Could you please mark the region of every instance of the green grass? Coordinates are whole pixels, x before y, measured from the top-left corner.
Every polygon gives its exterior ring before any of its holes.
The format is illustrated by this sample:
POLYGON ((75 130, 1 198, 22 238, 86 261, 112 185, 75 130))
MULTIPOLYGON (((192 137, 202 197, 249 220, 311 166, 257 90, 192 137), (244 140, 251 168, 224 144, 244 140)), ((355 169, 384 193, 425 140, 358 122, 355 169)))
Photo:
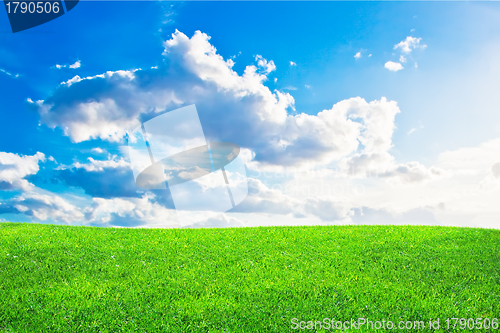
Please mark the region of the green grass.
MULTIPOLYGON (((0 223, 0 331, 17 332, 278 332, 303 331, 290 329, 292 317, 304 321, 331 318, 339 320, 362 317, 372 320, 424 320, 440 318, 441 328, 446 318, 500 318, 500 231, 468 228, 406 226, 344 226, 207 229, 117 229, 13 223, 0 223)), ((352 330, 358 332, 375 330, 352 330)))

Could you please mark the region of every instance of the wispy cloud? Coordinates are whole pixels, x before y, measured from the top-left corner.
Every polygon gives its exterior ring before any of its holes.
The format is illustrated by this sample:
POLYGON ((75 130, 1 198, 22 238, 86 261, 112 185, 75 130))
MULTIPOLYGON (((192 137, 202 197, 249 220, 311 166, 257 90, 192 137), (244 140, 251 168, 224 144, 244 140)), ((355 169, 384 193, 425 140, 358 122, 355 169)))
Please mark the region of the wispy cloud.
POLYGON ((410 135, 416 131, 424 128, 424 127, 421 123, 419 126, 415 128, 413 126, 407 133, 407 135, 410 135))
POLYGON ((290 62, 290 66, 296 66, 297 64, 295 62, 291 61, 290 62))
POLYGON ((58 69, 65 68, 76 69, 81 67, 81 61, 79 60, 78 59, 75 63, 71 64, 63 64, 65 65, 56 64, 54 67, 58 69))
POLYGON ((20 74, 14 74, 4 69, 0 68, 0 72, 1 72, 5 74, 14 78, 16 78, 20 76, 20 74))
MULTIPOLYGON (((354 57, 356 60, 362 58, 365 53, 366 55, 367 50, 365 49, 360 49, 354 56, 354 57)), ((371 54, 369 54, 368 57, 371 57, 371 54)))
POLYGON ((403 41, 402 41, 394 46, 394 49, 401 49, 401 52, 408 54, 413 50, 418 48, 423 49, 424 49, 428 46, 420 43, 422 38, 418 38, 409 36, 403 41))

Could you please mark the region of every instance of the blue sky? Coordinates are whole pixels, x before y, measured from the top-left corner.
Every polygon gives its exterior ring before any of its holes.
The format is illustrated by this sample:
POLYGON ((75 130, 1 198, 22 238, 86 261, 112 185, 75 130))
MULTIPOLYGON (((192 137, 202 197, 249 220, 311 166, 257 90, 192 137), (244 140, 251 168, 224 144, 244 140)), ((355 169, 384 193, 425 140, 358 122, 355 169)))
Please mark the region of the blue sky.
MULTIPOLYGON (((460 207, 464 200, 470 203, 482 196, 500 198, 495 186, 476 198, 433 197, 435 192, 445 193, 451 188, 472 194, 482 182, 498 183, 493 163, 469 166, 466 157, 460 157, 465 148, 473 149, 471 156, 483 156, 500 136, 499 87, 500 3, 456 2, 112 2, 81 1, 73 11, 55 20, 24 32, 11 34, 6 12, 0 13, 0 99, 3 130, 0 134, 0 151, 26 157, 42 152, 46 161, 38 161, 39 171, 18 172, 18 180, 5 176, 6 185, 0 196, 4 204, 4 219, 66 223, 48 208, 35 204, 24 213, 15 207, 31 193, 64 198, 76 207, 72 211, 79 224, 104 224, 97 218, 77 217, 89 206, 98 207, 103 215, 121 216, 117 210, 106 212, 94 199, 117 200, 131 197, 98 193, 104 179, 128 179, 125 169, 105 176, 106 168, 91 177, 75 164, 87 164, 89 156, 95 161, 121 161, 123 143, 96 138, 77 139, 63 127, 71 112, 62 107, 103 97, 117 98, 110 90, 115 81, 111 79, 102 85, 91 85, 98 80, 81 81, 66 89, 60 85, 74 77, 86 78, 112 71, 141 69, 145 74, 136 90, 147 91, 148 75, 152 75, 151 90, 162 85, 160 76, 169 77, 168 70, 160 73, 144 71, 154 66, 185 70, 186 76, 175 76, 176 80, 192 82, 191 74, 199 75, 204 69, 191 73, 180 59, 163 55, 165 44, 176 30, 191 39, 197 30, 211 38, 196 43, 213 46, 224 61, 233 60, 232 70, 242 77, 247 66, 258 66, 257 55, 276 66, 266 73, 262 85, 274 95, 276 90, 294 99, 285 110, 290 117, 302 114, 314 116, 340 102, 359 97, 367 102, 380 101, 382 97, 396 102, 400 112, 394 116, 388 110, 383 120, 395 126, 380 136, 391 141, 384 150, 368 151, 361 137, 359 148, 337 155, 332 147, 300 140, 282 157, 265 146, 265 134, 257 124, 253 132, 263 136, 262 140, 252 140, 241 127, 241 138, 224 134, 256 156, 247 163, 250 177, 270 191, 276 211, 258 208, 265 198, 250 198, 239 212, 229 213, 224 221, 246 221, 247 226, 264 219, 294 224, 343 222, 363 207, 402 217, 406 211, 423 210, 422 216, 441 214, 431 210, 450 199, 450 207, 460 207), (285 184, 280 177, 258 177, 264 169, 273 173, 302 161, 300 167, 310 170, 338 170, 354 161, 347 160, 356 154, 384 154, 384 166, 376 165, 376 171, 388 179, 359 175, 350 178, 339 174, 327 176, 341 184, 359 184, 374 191, 372 196, 344 195, 335 198, 320 192, 307 196, 271 192, 270 186, 285 184), (390 180, 396 169, 413 168, 431 176, 435 166, 444 177, 437 179, 420 174, 417 182, 407 185, 390 180), (414 205, 402 205, 393 200, 402 193, 411 193, 427 199, 414 205), (54 98, 53 116, 42 116, 42 108, 34 102, 50 100, 54 98), (300 212, 275 213, 291 205, 297 200, 306 205, 300 212), (325 214, 309 213, 320 206, 329 208, 338 219, 324 219, 325 214), (398 45, 409 37, 419 40, 407 53, 398 45), (403 69, 394 72, 385 67, 388 62, 400 63, 403 69), (36 189, 11 184, 23 179, 36 189), (373 199, 377 194, 385 198, 382 203, 373 199), (463 179, 468 172, 477 178, 463 179)), ((458 215, 465 224, 475 220, 489 221, 497 212, 486 203, 471 206, 467 211, 454 210, 440 220, 447 221, 458 215)), ((217 124, 210 117, 228 117, 225 111, 204 112, 201 107, 200 117, 208 132, 217 134, 217 124)), ((170 208, 158 195, 149 201, 170 208)), ((254 106, 241 105, 243 112, 251 113, 254 106)), ((130 191, 116 186, 113 193, 130 191)), ((293 140, 282 132, 281 140, 293 140)), ((144 191, 134 196, 144 199, 144 191)), ((315 181, 325 182, 319 175, 315 181)), ((248 91, 258 86, 247 86, 248 91)))

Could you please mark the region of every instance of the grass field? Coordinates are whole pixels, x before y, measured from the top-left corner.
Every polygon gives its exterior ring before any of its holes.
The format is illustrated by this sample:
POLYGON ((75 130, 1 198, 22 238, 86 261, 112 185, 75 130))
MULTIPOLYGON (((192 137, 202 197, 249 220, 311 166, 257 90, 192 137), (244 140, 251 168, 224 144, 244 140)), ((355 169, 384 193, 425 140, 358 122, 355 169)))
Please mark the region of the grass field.
MULTIPOLYGON (((119 229, 12 223, 0 223, 0 331, 27 332, 293 332, 291 319, 306 321, 328 318, 344 321, 362 317, 371 320, 426 321, 426 328, 420 332, 446 332, 445 318, 500 318, 500 231, 468 228, 401 226, 354 226, 276 227, 214 229, 119 229), (427 329, 429 319, 440 318, 441 330, 427 329)), ((376 331, 372 329, 359 329, 352 332, 376 331)))

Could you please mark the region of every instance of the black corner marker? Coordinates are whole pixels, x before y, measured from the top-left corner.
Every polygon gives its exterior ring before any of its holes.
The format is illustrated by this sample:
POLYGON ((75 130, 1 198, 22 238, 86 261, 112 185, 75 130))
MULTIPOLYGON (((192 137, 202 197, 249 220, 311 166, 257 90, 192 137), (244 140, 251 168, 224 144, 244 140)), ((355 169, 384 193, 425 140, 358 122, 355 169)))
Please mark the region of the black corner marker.
MULTIPOLYGON (((65 11, 61 0, 37 1, 22 1, 3 0, 10 23, 13 33, 14 33, 29 29, 45 23, 65 14, 65 11)), ((65 4, 68 11, 74 8, 78 2, 78 0, 65 0, 65 4)))

